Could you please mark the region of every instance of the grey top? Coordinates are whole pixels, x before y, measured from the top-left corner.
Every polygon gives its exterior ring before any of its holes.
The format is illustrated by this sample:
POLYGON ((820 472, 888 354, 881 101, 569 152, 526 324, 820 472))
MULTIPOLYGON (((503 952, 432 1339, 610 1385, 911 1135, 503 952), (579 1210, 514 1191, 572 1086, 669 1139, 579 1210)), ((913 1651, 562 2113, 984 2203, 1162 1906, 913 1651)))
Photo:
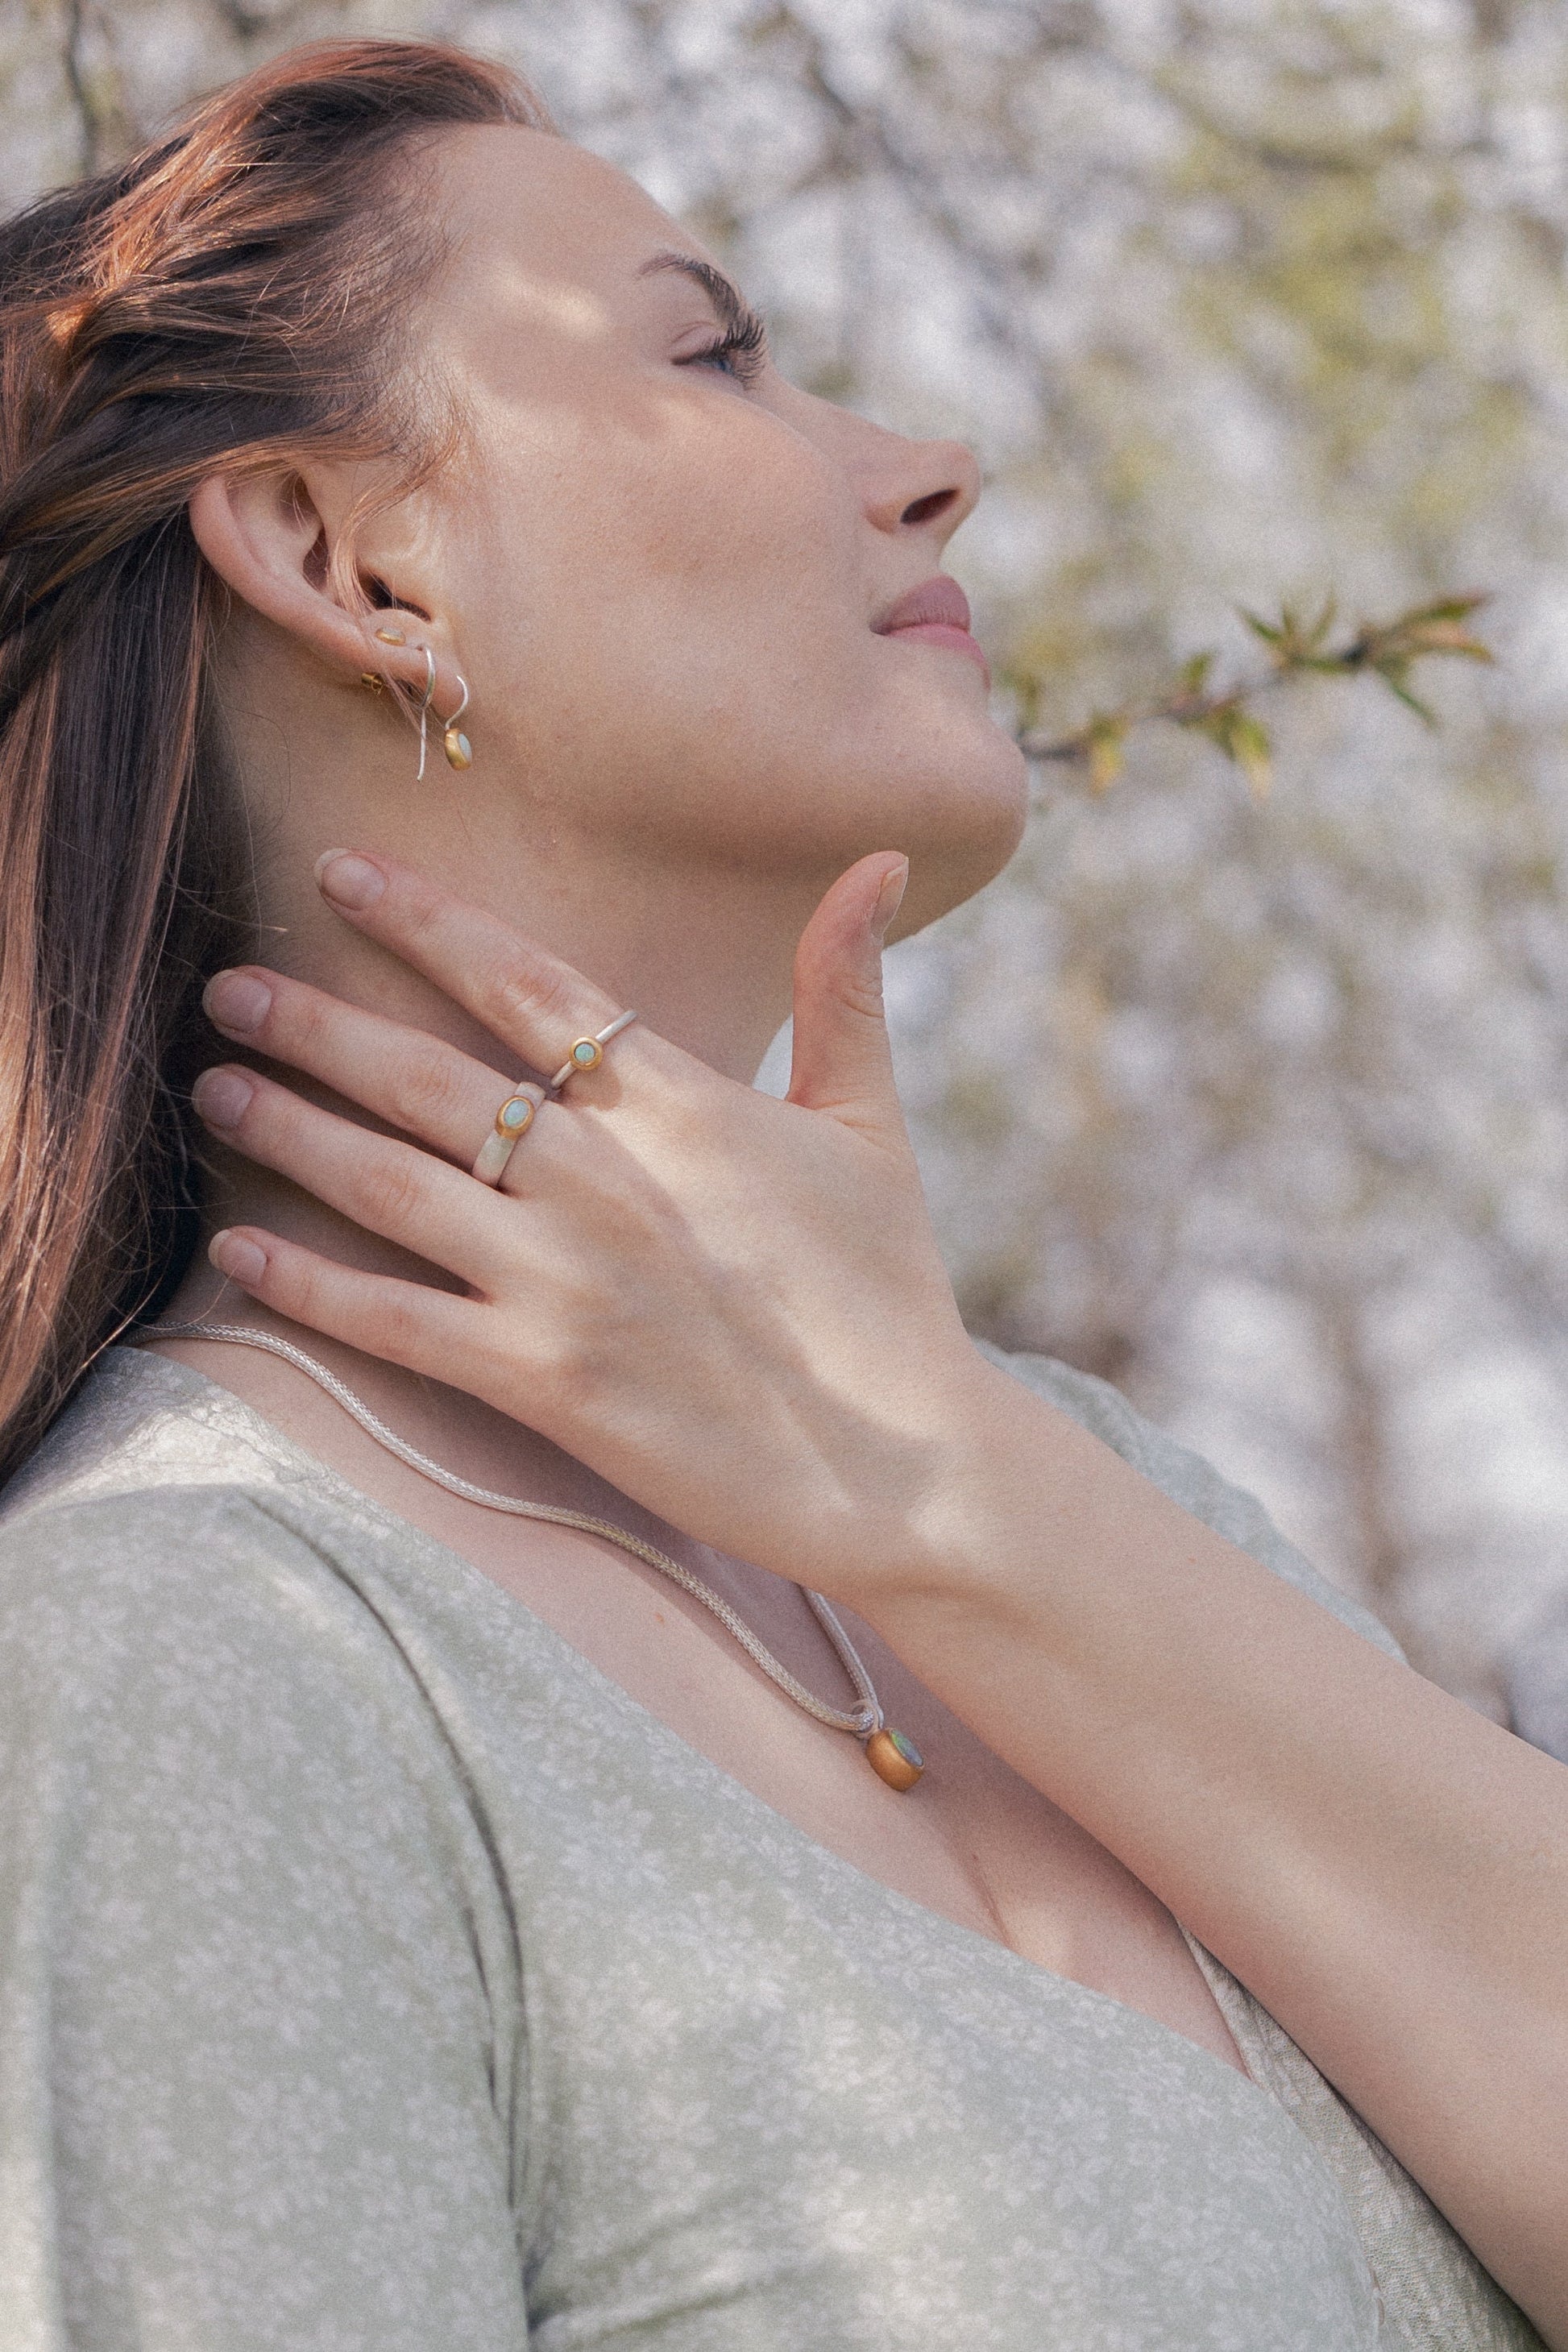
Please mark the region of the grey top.
MULTIPOLYGON (((1381 2352, 1533 2346, 1536 2337, 1404 2174, 1237 1983, 1199 1952, 1253 2079, 1143 2014, 1055 1975, 891 1891, 823 1848, 683 1742, 490 1579, 347 1486, 222 1389, 168 1360, 116 1349, 5 1500, 0 1531, 0 2352, 572 2352, 605 2346, 663 2352, 1381 2352)), ((1012 1367, 1194 1511, 1369 1634, 1386 1638, 1284 1545, 1256 1505, 1139 1420, 1111 1390, 1038 1359, 1012 1367)))
POLYGON ((1512 1725, 1517 1733, 1558 1759, 1568 1763, 1568 1591, 1559 1591, 1513 1648, 1505 1663, 1505 1682, 1512 1725))

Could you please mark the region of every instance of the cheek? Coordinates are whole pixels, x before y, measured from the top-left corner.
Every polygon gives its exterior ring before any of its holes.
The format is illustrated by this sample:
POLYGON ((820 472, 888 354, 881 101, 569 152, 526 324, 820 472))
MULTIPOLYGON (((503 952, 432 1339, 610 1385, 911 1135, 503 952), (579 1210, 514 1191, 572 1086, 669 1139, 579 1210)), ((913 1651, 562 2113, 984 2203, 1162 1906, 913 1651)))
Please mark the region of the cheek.
POLYGON ((868 530, 842 471, 778 421, 722 394, 626 418, 574 408, 553 436, 497 437, 469 525, 456 539, 467 592, 454 601, 471 614, 477 714, 482 683, 524 773, 545 779, 555 815, 661 841, 685 837, 718 855, 817 862, 877 847, 952 840, 999 864, 1016 837, 1023 780, 1016 750, 990 723, 973 675, 954 656, 895 650, 869 632, 868 614, 893 565, 868 581, 868 530))
POLYGON ((782 435, 735 425, 683 447, 679 441, 650 466, 644 452, 627 453, 615 520, 599 549, 598 646, 675 724, 683 714, 722 730, 733 752, 756 730, 778 730, 816 701, 853 693, 863 682, 868 646, 856 531, 830 478, 810 452, 784 442, 782 435))
POLYGON ((576 403, 554 432, 502 441, 485 474, 476 518, 487 547, 485 595, 497 587, 515 612, 515 637, 539 649, 552 687, 612 716, 637 689, 671 702, 743 700, 761 692, 787 690, 828 669, 847 677, 866 657, 866 595, 859 572, 857 516, 846 487, 822 457, 775 421, 719 391, 710 398, 647 403, 631 417, 610 407, 586 417, 576 403))

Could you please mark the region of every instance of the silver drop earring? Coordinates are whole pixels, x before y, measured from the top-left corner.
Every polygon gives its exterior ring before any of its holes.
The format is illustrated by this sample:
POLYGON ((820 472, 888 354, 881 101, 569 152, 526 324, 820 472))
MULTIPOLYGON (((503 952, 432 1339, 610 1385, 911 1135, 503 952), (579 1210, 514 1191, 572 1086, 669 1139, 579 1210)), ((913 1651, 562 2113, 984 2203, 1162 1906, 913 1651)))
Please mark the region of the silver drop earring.
MULTIPOLYGON (((443 721, 443 749, 448 763, 454 770, 462 771, 472 766, 473 755, 471 743, 458 723, 468 706, 470 694, 467 680, 458 672, 458 678, 462 698, 448 719, 443 721)), ((415 648, 424 654, 426 664, 426 681, 419 712, 420 747, 416 782, 424 782, 427 755, 428 721, 437 683, 436 656, 427 646, 415 648)))
POLYGON ((435 656, 428 646, 421 646, 415 649, 423 652, 426 664, 426 682, 419 713, 419 757, 416 782, 423 782, 426 767, 428 715, 436 687, 437 667, 435 656))

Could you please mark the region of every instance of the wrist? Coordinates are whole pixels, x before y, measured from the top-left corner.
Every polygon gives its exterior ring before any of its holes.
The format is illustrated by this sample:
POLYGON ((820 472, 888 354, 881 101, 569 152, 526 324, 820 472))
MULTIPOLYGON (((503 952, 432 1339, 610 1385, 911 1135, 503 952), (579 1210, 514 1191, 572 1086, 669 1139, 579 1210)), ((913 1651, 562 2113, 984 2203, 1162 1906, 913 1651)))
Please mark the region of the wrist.
POLYGON ((920 1475, 910 1481, 895 1511, 873 1532, 842 1580, 840 1598, 870 1616, 884 1603, 951 1601, 976 1608, 1005 1607, 1019 1592, 1019 1580, 1038 1585, 1041 1558, 1037 1531, 1067 1466, 1063 1444, 1085 1433, 1006 1372, 986 1360, 966 1335, 934 1385, 931 1435, 920 1475))

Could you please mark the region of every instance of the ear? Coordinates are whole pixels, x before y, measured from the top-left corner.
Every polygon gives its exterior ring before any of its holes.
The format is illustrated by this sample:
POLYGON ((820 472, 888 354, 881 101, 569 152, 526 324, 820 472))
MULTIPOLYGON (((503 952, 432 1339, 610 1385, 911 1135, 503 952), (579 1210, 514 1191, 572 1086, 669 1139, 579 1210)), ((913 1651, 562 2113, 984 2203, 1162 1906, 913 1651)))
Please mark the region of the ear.
POLYGON ((213 474, 191 496, 188 510, 193 532, 206 562, 237 596, 334 668, 363 672, 367 663, 368 628, 332 598, 323 559, 325 531, 322 518, 299 473, 280 469, 259 475, 213 474))
MULTIPOLYGON (((367 615, 347 612, 332 593, 328 553, 331 531, 307 480, 298 470, 283 468, 243 477, 217 472, 203 480, 187 503, 192 531, 208 564, 236 594, 346 679, 374 669, 421 692, 429 679, 423 648, 436 632, 429 615, 417 608, 378 608, 367 615), (397 629, 395 651, 373 631, 397 629)), ((434 645, 439 690, 450 689, 458 673, 434 645)))

